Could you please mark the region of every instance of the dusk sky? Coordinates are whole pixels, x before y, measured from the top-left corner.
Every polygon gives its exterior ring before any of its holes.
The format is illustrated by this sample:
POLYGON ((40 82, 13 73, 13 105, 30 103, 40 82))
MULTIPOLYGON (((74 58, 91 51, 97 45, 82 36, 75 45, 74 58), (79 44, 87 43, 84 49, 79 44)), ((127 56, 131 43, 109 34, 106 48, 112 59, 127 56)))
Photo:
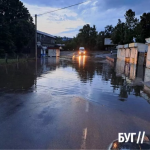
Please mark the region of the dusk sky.
MULTIPOLYGON (((150 0, 90 0, 92 1, 87 1, 86 3, 63 10, 62 10, 48 14, 38 17, 38 30, 54 35, 72 37, 77 35, 79 29, 83 27, 83 25, 88 24, 92 25, 90 26, 96 25, 97 31, 103 31, 105 26, 107 25, 111 25, 115 26, 117 23, 120 18, 123 22, 124 20, 124 15, 126 11, 127 10, 131 8, 135 12, 137 17, 141 15, 145 12, 150 12, 150 0)), ((31 15, 40 14, 45 12, 54 10, 71 5, 82 2, 82 0, 73 0, 75 1, 67 0, 21 0, 28 9, 31 15)))

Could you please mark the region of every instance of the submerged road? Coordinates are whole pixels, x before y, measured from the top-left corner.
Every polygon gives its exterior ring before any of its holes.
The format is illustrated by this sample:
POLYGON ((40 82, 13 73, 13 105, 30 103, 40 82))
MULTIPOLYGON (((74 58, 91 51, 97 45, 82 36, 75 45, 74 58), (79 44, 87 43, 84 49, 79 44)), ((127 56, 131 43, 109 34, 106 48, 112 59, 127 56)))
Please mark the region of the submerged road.
POLYGON ((110 143, 118 137, 118 132, 134 132, 145 131, 148 135, 150 132, 150 105, 140 94, 143 90, 143 86, 128 86, 123 78, 117 75, 115 66, 104 61, 91 61, 86 57, 78 57, 71 60, 64 60, 52 58, 39 60, 36 68, 35 62, 28 62, 24 64, 5 66, 0 66, 0 144, 0 148, 5 149, 107 149, 110 143))

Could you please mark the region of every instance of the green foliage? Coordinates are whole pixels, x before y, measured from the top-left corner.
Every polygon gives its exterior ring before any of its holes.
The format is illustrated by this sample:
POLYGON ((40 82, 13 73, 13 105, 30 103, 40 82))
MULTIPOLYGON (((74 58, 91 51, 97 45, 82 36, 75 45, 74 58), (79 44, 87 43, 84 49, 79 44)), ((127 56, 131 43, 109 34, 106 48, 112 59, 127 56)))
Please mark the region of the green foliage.
POLYGON ((104 40, 106 36, 105 37, 105 33, 106 32, 103 31, 99 32, 99 33, 97 37, 97 41, 96 45, 97 47, 96 48, 100 50, 104 50, 105 49, 104 40))
POLYGON ((113 42, 113 43, 118 44, 124 44, 125 42, 125 34, 126 26, 124 22, 123 24, 119 18, 118 21, 118 22, 114 29, 112 33, 111 38, 113 42))
POLYGON ((19 0, 1 0, 0 3, 0 44, 0 49, 4 52, 10 53, 14 52, 16 53, 20 53, 24 46, 26 46, 31 39, 32 37, 33 39, 34 31, 35 31, 34 28, 33 20, 29 13, 29 11, 24 7, 23 3, 19 0))
POLYGON ((83 28, 79 30, 77 37, 70 41, 66 43, 68 49, 77 49, 81 46, 83 46, 88 50, 95 50, 93 49, 100 50, 104 50, 106 46, 104 44, 104 39, 107 38, 111 38, 113 43, 116 44, 125 44, 134 42, 133 39, 135 39, 137 43, 138 42, 145 43, 145 38, 146 38, 150 37, 150 13, 143 13, 142 17, 141 15, 139 21, 135 16, 135 12, 130 9, 125 13, 125 22, 121 22, 121 21, 119 18, 117 24, 114 28, 112 25, 108 25, 106 26, 104 31, 97 32, 95 26, 91 27, 90 26, 89 24, 83 26, 83 28))
POLYGON ((141 19, 139 24, 137 28, 137 29, 139 32, 141 39, 138 39, 140 43, 141 42, 145 42, 145 38, 146 38, 150 37, 150 13, 143 13, 142 17, 141 15, 140 18, 141 19))
POLYGON ((140 22, 135 16, 135 12, 133 12, 130 8, 125 14, 125 18, 126 22, 125 23, 120 20, 119 18, 118 23, 115 27, 112 33, 111 38, 114 44, 124 44, 134 42, 133 40, 135 37, 136 42, 146 43, 145 42, 145 38, 146 38, 150 37, 150 13, 143 13, 142 17, 141 15, 140 18, 140 22))
POLYGON ((107 25, 105 28, 105 35, 107 38, 111 38, 112 32, 113 34, 114 29, 112 25, 107 25))
POLYGON ((63 40, 62 42, 62 37, 58 36, 57 38, 56 36, 56 44, 64 44, 63 40))
POLYGON ((82 46, 83 47, 84 47, 88 50, 94 50, 94 49, 96 45, 97 33, 95 25, 92 27, 91 28, 89 24, 86 25, 84 25, 82 29, 79 30, 79 33, 76 38, 77 38, 78 47, 82 46))
POLYGON ((134 42, 133 41, 134 36, 135 38, 135 27, 136 27, 138 23, 138 19, 136 18, 135 17, 135 12, 133 12, 130 8, 127 12, 126 10, 125 19, 126 19, 125 26, 126 24, 125 29, 125 41, 123 42, 128 43, 134 42))

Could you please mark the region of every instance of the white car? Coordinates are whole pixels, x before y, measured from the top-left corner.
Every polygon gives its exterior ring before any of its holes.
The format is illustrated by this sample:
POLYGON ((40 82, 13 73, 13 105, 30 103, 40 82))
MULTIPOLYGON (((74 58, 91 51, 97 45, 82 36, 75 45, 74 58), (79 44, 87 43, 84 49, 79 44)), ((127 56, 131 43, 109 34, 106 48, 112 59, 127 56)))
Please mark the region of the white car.
POLYGON ((79 50, 79 55, 86 54, 86 52, 84 47, 80 47, 79 50))

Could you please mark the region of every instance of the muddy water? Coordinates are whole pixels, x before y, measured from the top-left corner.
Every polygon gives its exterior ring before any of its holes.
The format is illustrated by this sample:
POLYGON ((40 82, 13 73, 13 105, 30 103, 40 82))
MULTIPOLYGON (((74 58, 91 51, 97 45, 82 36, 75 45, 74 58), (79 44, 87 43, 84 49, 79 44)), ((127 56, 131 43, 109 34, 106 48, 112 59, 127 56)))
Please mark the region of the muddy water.
POLYGON ((0 148, 11 149, 21 148, 62 149, 87 149, 106 149, 113 140, 117 139, 118 133, 121 132, 134 132, 145 131, 148 135, 150 132, 150 120, 149 116, 150 112, 149 95, 149 89, 140 83, 146 79, 145 71, 144 67, 142 73, 138 66, 129 66, 121 62, 117 62, 116 65, 106 61, 94 61, 85 56, 81 57, 76 57, 70 60, 51 58, 38 60, 37 64, 33 61, 11 65, 4 66, 0 66, 0 148))

